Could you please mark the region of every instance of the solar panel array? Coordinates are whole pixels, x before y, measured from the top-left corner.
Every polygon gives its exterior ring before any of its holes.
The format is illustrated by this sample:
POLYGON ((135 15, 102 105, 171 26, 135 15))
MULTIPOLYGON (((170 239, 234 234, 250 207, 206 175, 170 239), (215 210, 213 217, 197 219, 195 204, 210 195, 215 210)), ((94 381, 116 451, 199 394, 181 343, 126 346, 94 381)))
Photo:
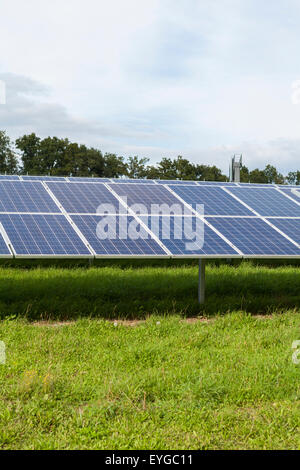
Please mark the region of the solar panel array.
POLYGON ((170 180, 146 180, 94 178, 0 175, 0 257, 188 257, 300 257, 300 188, 296 186, 263 185, 242 183, 170 180))

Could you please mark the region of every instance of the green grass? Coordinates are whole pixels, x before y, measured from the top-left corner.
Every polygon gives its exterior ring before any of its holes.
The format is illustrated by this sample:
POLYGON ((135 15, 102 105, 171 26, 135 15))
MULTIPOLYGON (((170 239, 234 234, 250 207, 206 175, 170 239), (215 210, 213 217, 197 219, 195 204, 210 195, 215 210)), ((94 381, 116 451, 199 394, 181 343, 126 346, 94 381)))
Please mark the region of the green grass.
POLYGON ((82 319, 70 324, 31 324, 23 320, 3 321, 0 326, 0 338, 7 344, 7 363, 0 366, 1 407, 0 412, 0 448, 5 449, 277 449, 300 449, 299 424, 300 410, 299 367, 291 362, 291 342, 299 337, 300 312, 291 311, 268 318, 235 313, 207 321, 190 323, 177 316, 152 317, 134 327, 101 320, 82 319))
POLYGON ((7 363, 0 366, 0 449, 300 449, 300 367, 292 363, 292 342, 300 338, 300 271, 298 265, 256 265, 252 263, 207 265, 207 303, 201 307, 197 304, 197 266, 193 263, 108 263, 89 269, 85 265, 17 264, 0 266, 0 340, 6 343, 7 363), (129 319, 147 319, 131 326, 129 319), (196 321, 187 318, 198 316, 196 321))
POLYGON ((259 266, 249 263, 233 266, 224 264, 219 266, 211 264, 207 265, 206 304, 200 308, 197 302, 197 280, 198 268, 194 265, 178 265, 174 263, 158 266, 121 266, 115 265, 88 269, 84 267, 43 267, 32 269, 26 269, 19 267, 0 267, 0 318, 19 316, 29 319, 70 319, 86 317, 119 318, 144 318, 151 314, 178 314, 192 316, 200 314, 209 316, 240 310, 253 314, 260 314, 284 311, 288 309, 300 308, 300 271, 298 266, 283 266, 279 267, 259 266))

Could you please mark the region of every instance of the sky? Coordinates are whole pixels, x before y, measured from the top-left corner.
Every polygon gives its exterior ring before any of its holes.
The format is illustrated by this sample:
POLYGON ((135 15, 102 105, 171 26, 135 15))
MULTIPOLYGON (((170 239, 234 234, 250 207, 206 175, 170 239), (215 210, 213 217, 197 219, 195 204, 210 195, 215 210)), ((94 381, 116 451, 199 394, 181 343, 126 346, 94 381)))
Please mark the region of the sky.
POLYGON ((152 164, 164 157, 174 158, 179 154, 196 163, 215 164, 227 173, 230 159, 234 153, 243 154, 243 163, 251 169, 273 163, 284 174, 300 168, 300 12, 300 0, 150 0, 50 0, 0 0, 0 130, 6 130, 12 138, 33 132, 42 137, 51 136, 67 137, 71 140, 124 156, 137 155, 150 158, 152 164))

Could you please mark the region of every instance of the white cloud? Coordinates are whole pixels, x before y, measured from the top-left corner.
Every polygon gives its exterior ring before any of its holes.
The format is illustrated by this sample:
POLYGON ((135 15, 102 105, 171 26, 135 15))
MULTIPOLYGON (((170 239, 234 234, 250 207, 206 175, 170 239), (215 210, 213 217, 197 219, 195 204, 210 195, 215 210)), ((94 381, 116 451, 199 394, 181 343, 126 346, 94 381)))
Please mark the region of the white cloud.
POLYGON ((243 152, 246 165, 264 167, 266 163, 272 163, 285 172, 299 167, 298 159, 300 120, 300 106, 292 103, 292 83, 300 78, 300 71, 297 65, 299 34, 300 4, 295 0, 272 3, 272 9, 257 0, 184 0, 154 0, 150 2, 113 0, 71 0, 44 2, 37 0, 1 0, 0 33, 0 80, 4 75, 8 83, 7 106, 0 106, 0 129, 5 128, 13 136, 34 131, 41 135, 58 135, 123 154, 137 153, 154 161, 164 156, 174 156, 181 154, 195 161, 219 165, 226 173, 230 156, 236 152, 243 152))

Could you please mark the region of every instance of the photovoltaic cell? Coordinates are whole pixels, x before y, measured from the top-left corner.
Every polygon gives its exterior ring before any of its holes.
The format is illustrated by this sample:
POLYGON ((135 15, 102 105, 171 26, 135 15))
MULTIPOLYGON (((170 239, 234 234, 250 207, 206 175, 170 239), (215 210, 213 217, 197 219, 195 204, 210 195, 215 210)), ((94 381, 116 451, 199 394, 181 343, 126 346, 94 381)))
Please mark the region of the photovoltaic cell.
POLYGON ((209 223, 217 229, 246 256, 260 256, 264 255, 269 256, 300 256, 300 249, 261 219, 257 218, 208 218, 209 223))
POLYGON ((0 220, 9 238, 17 256, 88 256, 92 256, 89 251, 63 214, 51 215, 25 214, 21 215, 17 214, 0 214, 0 220))
POLYGON ((79 215, 73 215, 72 219, 98 256, 149 256, 147 257, 168 256, 165 251, 146 231, 132 216, 118 216, 109 219, 105 216, 79 215), (132 232, 141 234, 137 239, 128 238, 130 237, 126 234, 130 232, 132 238, 132 232), (106 237, 105 232, 108 226, 108 219, 110 229, 106 237))
POLYGON ((71 184, 67 183, 49 183, 48 187, 68 213, 85 213, 96 214, 100 205, 105 204, 110 204, 118 212, 119 202, 105 186, 103 183, 94 184, 84 183, 74 183, 71 184))
POLYGON ((41 183, 37 182, 28 182, 0 181, 0 212, 31 212, 35 213, 44 212, 48 212, 59 213, 60 211, 57 206, 41 183))
POLYGON ((204 214, 209 215, 233 215, 240 216, 238 215, 253 216, 253 213, 227 193, 222 188, 214 187, 201 187, 197 186, 193 187, 191 186, 187 187, 169 186, 173 191, 196 210, 197 205, 204 205, 204 214))
POLYGON ((240 188, 230 188, 229 191, 240 199, 262 216, 292 216, 300 216, 300 206, 291 201, 277 190, 275 189, 251 188, 240 188))
MULTIPOLYGON (((135 204, 140 204, 144 206, 147 214, 154 213, 153 211, 158 214, 160 213, 164 214, 169 212, 169 207, 175 204, 179 211, 183 211, 184 205, 167 189, 160 185, 129 185, 124 184, 120 185, 109 185, 119 196, 127 198, 127 205, 132 206, 135 204), (161 206, 163 204, 166 206, 161 206)), ((135 212, 137 213, 139 209, 135 208, 135 212)), ((140 210, 139 213, 143 213, 140 210)))

